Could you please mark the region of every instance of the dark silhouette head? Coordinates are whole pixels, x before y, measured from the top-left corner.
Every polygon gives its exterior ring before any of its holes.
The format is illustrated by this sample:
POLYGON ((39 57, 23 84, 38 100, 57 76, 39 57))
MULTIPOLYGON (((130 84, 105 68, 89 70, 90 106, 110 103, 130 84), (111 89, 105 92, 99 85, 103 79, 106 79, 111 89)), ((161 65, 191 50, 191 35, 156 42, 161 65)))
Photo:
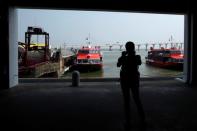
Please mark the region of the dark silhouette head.
POLYGON ((128 41, 125 46, 127 52, 130 53, 135 53, 135 44, 133 42, 129 41, 128 41))

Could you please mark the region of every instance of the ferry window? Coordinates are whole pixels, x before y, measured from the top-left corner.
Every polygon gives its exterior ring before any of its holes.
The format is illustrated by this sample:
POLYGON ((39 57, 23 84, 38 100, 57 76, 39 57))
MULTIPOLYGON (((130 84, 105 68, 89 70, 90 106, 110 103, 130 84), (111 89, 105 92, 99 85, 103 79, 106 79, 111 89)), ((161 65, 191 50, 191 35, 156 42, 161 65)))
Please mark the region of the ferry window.
POLYGON ((181 54, 181 51, 171 51, 171 54, 181 54))
POLYGON ((80 53, 87 54, 90 52, 87 50, 79 50, 78 52, 80 53))
POLYGON ((170 54, 170 51, 165 51, 166 54, 170 54))
POLYGON ((162 56, 163 54, 163 52, 161 52, 157 55, 162 56))
POLYGON ((95 50, 91 50, 90 53, 94 54, 95 52, 96 54, 95 50))

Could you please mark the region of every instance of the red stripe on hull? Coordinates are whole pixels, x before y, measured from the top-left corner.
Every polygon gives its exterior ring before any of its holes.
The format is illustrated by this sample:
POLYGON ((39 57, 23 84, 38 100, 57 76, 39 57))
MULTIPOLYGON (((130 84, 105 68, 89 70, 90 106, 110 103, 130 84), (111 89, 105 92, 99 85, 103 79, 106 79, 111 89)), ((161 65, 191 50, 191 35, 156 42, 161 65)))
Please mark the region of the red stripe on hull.
POLYGON ((103 66, 102 64, 76 64, 72 66, 71 69, 72 70, 78 70, 82 72, 93 71, 97 70, 101 70, 103 66))
POLYGON ((155 62, 150 61, 146 61, 146 65, 147 64, 158 67, 172 69, 182 70, 183 68, 183 63, 180 63, 168 62, 154 61, 155 62))

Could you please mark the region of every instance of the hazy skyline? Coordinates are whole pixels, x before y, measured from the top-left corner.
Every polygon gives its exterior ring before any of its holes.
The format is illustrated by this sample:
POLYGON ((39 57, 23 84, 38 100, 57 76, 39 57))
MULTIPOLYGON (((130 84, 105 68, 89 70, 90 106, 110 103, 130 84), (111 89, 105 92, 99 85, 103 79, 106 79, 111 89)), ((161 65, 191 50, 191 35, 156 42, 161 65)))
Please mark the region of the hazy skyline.
POLYGON ((38 26, 42 27, 45 31, 49 33, 50 37, 50 43, 53 47, 62 46, 66 43, 67 44, 81 44, 83 45, 87 43, 86 37, 90 36, 90 42, 94 44, 103 44, 101 45, 110 44, 114 44, 116 43, 125 44, 126 41, 132 41, 138 44, 150 43, 157 42, 168 42, 169 38, 173 35, 173 42, 184 42, 184 15, 175 15, 159 14, 137 13, 115 12, 91 11, 85 11, 63 10, 49 10, 27 9, 18 9, 18 40, 24 42, 25 33, 28 26, 38 26))

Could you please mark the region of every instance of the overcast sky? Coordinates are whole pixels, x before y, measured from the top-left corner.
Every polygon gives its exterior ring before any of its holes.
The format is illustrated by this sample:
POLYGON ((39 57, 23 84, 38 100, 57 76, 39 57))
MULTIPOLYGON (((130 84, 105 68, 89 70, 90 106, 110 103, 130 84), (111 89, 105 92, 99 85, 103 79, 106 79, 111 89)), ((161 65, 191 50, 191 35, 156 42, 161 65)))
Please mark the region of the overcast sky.
POLYGON ((45 31, 49 33, 50 37, 50 43, 53 47, 63 45, 64 43, 69 44, 83 44, 87 43, 86 37, 90 36, 90 42, 94 44, 101 44, 103 45, 108 44, 121 43, 123 44, 127 41, 132 41, 138 44, 150 43, 157 42, 168 42, 171 35, 173 36, 173 42, 184 42, 184 15, 151 14, 145 13, 132 13, 112 12, 90 11, 84 11, 62 10, 56 10, 18 9, 18 29, 19 31, 18 36, 18 40, 24 42, 25 33, 28 26, 38 26, 42 27, 45 31))

